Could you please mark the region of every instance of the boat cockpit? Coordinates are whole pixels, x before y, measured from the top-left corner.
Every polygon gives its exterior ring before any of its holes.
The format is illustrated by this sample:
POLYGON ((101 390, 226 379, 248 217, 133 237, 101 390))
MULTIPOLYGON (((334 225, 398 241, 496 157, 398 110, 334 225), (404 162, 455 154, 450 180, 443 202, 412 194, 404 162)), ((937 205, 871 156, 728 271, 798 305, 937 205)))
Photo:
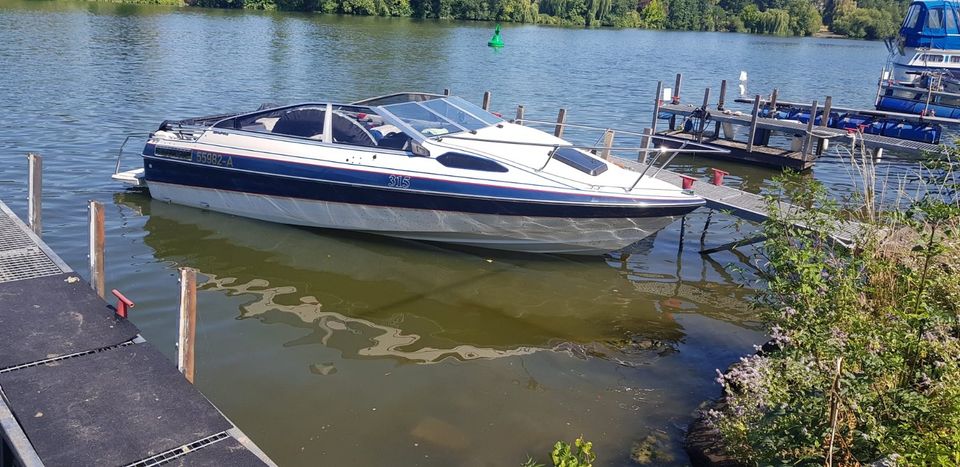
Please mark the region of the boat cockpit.
POLYGON ((420 142, 432 137, 465 132, 474 133, 483 128, 499 124, 502 119, 459 97, 427 94, 404 93, 374 98, 351 104, 306 103, 288 106, 263 108, 257 111, 238 115, 205 117, 175 122, 180 125, 207 126, 216 129, 227 129, 305 138, 324 142, 410 151, 420 142))

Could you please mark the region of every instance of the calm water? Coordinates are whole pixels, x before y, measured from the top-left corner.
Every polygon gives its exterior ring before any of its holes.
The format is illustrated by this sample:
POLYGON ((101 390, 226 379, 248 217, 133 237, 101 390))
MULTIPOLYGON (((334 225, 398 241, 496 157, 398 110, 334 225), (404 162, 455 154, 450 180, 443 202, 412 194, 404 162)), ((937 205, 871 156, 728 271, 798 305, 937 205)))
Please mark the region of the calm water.
MULTIPOLYGON (((633 443, 655 438, 662 447, 657 463, 686 463, 679 442, 696 404, 718 392, 713 374, 764 340, 748 304, 750 273, 733 272, 744 258, 728 252, 704 259, 697 252, 702 241, 711 246, 732 240, 749 228, 717 214, 705 239, 700 236, 707 214, 698 211, 630 250, 629 255, 577 259, 503 254, 279 226, 155 202, 110 182, 117 149, 127 134, 150 132, 164 119, 255 108, 261 103, 330 98, 343 101, 404 90, 451 90, 475 101, 491 89, 494 109, 510 113, 516 104, 526 104, 528 118, 553 119, 559 106, 570 108, 569 121, 640 128, 648 124, 655 82, 685 72, 685 101, 700 101, 703 87, 750 72, 749 91, 764 93, 779 86, 782 98, 805 101, 832 93, 836 105, 867 106, 873 101, 875 77, 886 55, 882 43, 702 33, 565 29, 507 25, 503 51, 488 50, 489 24, 141 7, 94 3, 0 2, 0 197, 22 215, 25 211, 26 151, 39 151, 45 156, 44 238, 77 270, 86 272, 85 202, 91 198, 107 203, 107 288, 119 288, 138 303, 130 318, 168 355, 174 356, 178 265, 199 268, 206 281, 199 296, 200 311, 197 386, 274 459, 284 465, 516 465, 530 454, 543 459, 553 441, 584 435, 595 442, 603 465, 628 465, 633 443)), ((772 172, 731 164, 686 159, 677 168, 702 175, 710 165, 727 168, 734 183, 761 190, 772 172)), ((849 186, 843 161, 826 156, 814 173, 841 191, 849 186)), ((908 162, 890 156, 885 167, 902 170, 908 162)))

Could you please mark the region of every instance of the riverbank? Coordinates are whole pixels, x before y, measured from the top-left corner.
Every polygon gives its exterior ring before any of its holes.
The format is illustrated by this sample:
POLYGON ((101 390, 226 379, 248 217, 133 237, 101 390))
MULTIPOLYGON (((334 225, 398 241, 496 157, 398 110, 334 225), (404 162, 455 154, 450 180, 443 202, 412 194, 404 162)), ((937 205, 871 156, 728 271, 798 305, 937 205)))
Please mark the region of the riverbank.
POLYGON ((826 38, 855 38, 876 40, 894 36, 904 13, 892 2, 886 10, 864 8, 838 12, 821 11, 809 0, 792 0, 783 8, 762 9, 757 4, 749 3, 740 11, 729 11, 716 7, 708 11, 698 2, 689 3, 685 0, 623 0, 607 3, 602 0, 581 0, 576 6, 554 0, 531 3, 521 0, 397 0, 390 2, 382 0, 92 0, 116 3, 146 4, 237 9, 292 11, 324 14, 449 19, 560 26, 628 28, 714 32, 736 32, 783 36, 810 36, 826 38), (824 18, 830 18, 829 24, 825 24, 824 18))

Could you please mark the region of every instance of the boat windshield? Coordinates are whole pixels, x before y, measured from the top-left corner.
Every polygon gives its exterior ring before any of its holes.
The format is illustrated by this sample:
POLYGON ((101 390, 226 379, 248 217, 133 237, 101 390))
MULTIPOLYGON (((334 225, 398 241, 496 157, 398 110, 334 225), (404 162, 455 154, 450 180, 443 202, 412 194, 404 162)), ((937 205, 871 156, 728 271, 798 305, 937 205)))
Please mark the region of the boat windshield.
POLYGON ((391 114, 406 126, 423 135, 429 137, 468 131, 472 132, 497 123, 501 120, 478 107, 458 97, 448 97, 419 102, 409 102, 387 105, 380 108, 391 114))

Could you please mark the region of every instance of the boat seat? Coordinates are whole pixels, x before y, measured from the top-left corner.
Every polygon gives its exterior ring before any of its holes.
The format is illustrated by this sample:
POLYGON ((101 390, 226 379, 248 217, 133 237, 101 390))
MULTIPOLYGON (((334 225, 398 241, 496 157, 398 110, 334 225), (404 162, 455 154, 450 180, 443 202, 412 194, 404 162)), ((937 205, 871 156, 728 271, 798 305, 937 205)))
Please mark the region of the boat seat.
POLYGON ((379 140, 378 146, 391 149, 403 150, 407 149, 407 145, 411 139, 408 135, 402 132, 394 132, 386 135, 379 140))

